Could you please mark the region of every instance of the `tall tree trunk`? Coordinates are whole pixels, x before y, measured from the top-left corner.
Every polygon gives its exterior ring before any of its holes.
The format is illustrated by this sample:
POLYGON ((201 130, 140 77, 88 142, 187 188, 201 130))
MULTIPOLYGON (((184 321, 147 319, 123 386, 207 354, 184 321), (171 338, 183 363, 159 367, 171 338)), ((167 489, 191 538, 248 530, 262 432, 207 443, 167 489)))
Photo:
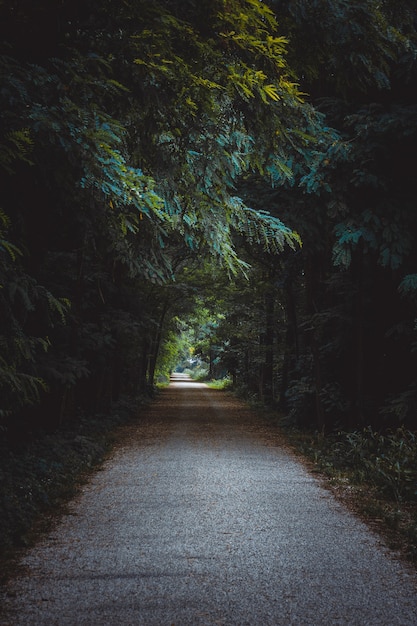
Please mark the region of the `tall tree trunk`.
POLYGON ((353 327, 354 331, 353 348, 354 352, 353 357, 353 373, 354 377, 353 384, 353 404, 352 421, 351 426, 363 425, 364 421, 363 402, 364 351, 364 337, 363 333, 364 321, 364 294, 363 265, 363 244, 359 244, 357 252, 354 259, 353 269, 354 283, 356 287, 355 293, 353 299, 353 327))
POLYGON ((259 385, 259 394, 263 403, 268 404, 272 404, 274 395, 273 390, 274 355, 275 320, 274 318, 275 312, 275 296, 273 284, 274 278, 274 273, 273 269, 269 268, 264 272, 262 279, 263 294, 262 295, 260 309, 260 333, 259 340, 260 346, 259 385))
POLYGON ((214 349, 212 345, 210 345, 209 352, 209 367, 208 376, 209 380, 213 380, 215 376, 214 371, 214 349))
POLYGON ((263 347, 263 362, 261 368, 261 395, 262 399, 265 404, 272 404, 274 399, 273 388, 274 353, 274 337, 275 333, 274 324, 274 314, 275 310, 274 291, 269 287, 264 299, 265 313, 265 328, 262 339, 263 347))
MULTIPOLYGON (((311 321, 312 328, 306 333, 306 339, 310 347, 313 363, 313 374, 315 390, 316 424, 319 431, 323 432, 325 428, 325 413, 321 397, 323 382, 319 345, 317 337, 317 332, 312 321, 311 321)), ((317 312, 315 301, 315 294, 319 294, 321 259, 319 258, 310 258, 306 264, 305 272, 306 280, 306 293, 307 297, 306 304, 306 312, 312 319, 317 312)))
POLYGON ((152 351, 149 356, 148 369, 148 384, 152 389, 154 382, 157 361, 161 344, 162 338, 165 319, 169 308, 169 301, 168 299, 164 302, 163 306, 155 336, 152 342, 151 341, 152 351))
POLYGON ((140 393, 145 393, 147 386, 148 357, 150 349, 150 343, 149 338, 145 335, 142 340, 141 353, 139 359, 137 377, 138 375, 138 388, 140 393))
POLYGON ((285 302, 286 324, 284 346, 283 363, 281 373, 280 393, 279 398, 279 406, 281 410, 285 411, 287 407, 286 402, 286 394, 290 378, 290 371, 296 364, 299 358, 299 333, 296 306, 295 302, 292 279, 288 278, 285 285, 285 293, 286 297, 285 302))
POLYGON ((318 343, 316 338, 314 329, 312 329, 310 337, 310 343, 313 359, 314 376, 315 386, 315 401, 316 407, 317 427, 320 432, 324 432, 326 424, 325 421, 325 413, 321 397, 321 393, 323 385, 318 343))

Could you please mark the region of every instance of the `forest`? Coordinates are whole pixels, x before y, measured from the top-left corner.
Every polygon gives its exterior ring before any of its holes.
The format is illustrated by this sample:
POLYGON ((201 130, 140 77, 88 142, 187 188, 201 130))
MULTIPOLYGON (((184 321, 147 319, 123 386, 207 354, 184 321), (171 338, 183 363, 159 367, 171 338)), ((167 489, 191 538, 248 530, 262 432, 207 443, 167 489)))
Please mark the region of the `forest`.
MULTIPOLYGON (((9 461, 19 445, 80 423, 97 422, 125 399, 150 397, 175 368, 190 368, 211 378, 226 378, 235 390, 281 414, 289 425, 323 435, 367 430, 384 436, 401 428, 410 438, 417 429, 417 228, 416 184, 417 106, 417 11, 414 0, 126 0, 122 3, 114 0, 0 0, 1 67, 0 174, 0 448, 9 461)), ((407 485, 414 498, 416 484, 407 485)))

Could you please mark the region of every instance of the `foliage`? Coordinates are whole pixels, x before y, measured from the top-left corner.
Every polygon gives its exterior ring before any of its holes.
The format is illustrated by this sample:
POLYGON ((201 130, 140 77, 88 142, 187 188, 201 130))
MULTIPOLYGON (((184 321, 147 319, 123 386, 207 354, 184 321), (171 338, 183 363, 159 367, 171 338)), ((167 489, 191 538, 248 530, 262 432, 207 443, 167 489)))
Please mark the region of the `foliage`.
POLYGON ((49 427, 69 420, 78 407, 107 409, 123 392, 151 391, 156 376, 165 376, 185 354, 184 331, 213 376, 229 373, 234 383, 271 404, 278 403, 295 423, 314 424, 321 430, 342 426, 412 426, 415 419, 415 262, 416 226, 414 188, 416 116, 414 93, 417 41, 414 3, 381 2, 242 0, 192 2, 129 0, 121 4, 94 0, 81 8, 65 0, 52 8, 43 3, 1 4, 1 70, 0 177, 2 189, 0 247, 2 262, 0 305, 5 315, 1 368, 6 414, 20 423, 47 421, 49 427))
POLYGON ((412 2, 402 2, 400 11, 397 3, 385 2, 381 4, 372 0, 357 1, 335 0, 313 1, 303 0, 287 3, 277 0, 273 0, 272 5, 285 22, 293 44, 291 59, 299 73, 304 75, 315 96, 320 97, 336 91, 347 98, 358 93, 366 94, 375 89, 384 90, 391 86, 393 65, 400 58, 402 63, 412 52, 410 37, 414 15, 412 2))
MULTIPOLYGON (((228 287, 218 280, 212 310, 221 311, 223 317, 199 347, 202 358, 211 366, 228 371, 236 384, 279 403, 293 422, 302 425, 315 424, 321 430, 368 425, 385 428, 405 424, 412 427, 415 421, 415 302, 414 282, 416 233, 412 146, 415 138, 415 104, 411 87, 415 69, 416 36, 413 5, 406 2, 399 14, 389 3, 349 3, 337 0, 315 3, 300 1, 292 3, 270 2, 278 21, 290 35, 286 53, 321 113, 313 119, 321 121, 321 136, 311 131, 315 124, 298 123, 291 137, 297 136, 296 145, 286 150, 281 159, 258 168, 258 163, 237 181, 238 202, 261 216, 265 210, 275 220, 283 221, 291 234, 298 233, 303 246, 283 247, 282 233, 276 244, 276 257, 249 220, 244 227, 245 238, 235 238, 248 282, 245 286, 236 276, 228 287)), ((258 97, 247 73, 244 91, 249 106, 258 97)), ((252 143, 241 143, 249 160, 252 143)), ((192 156, 198 164, 203 154, 196 149, 192 156)), ((210 290, 205 292, 205 302, 212 298, 210 290)), ((304 120, 308 119, 308 109, 303 108, 304 120)))
MULTIPOLYGON (((320 120, 311 107, 302 103, 296 85, 286 79, 290 71, 286 63, 284 38, 271 36, 278 28, 272 12, 260 2, 233 2, 224 7, 222 2, 188 6, 187 20, 180 19, 175 11, 169 12, 165 4, 127 3, 127 13, 121 12, 120 21, 134 63, 126 72, 126 63, 115 55, 113 63, 136 94, 135 107, 128 112, 128 124, 138 138, 132 146, 133 155, 146 171, 153 171, 159 193, 164 199, 167 212, 188 246, 194 250, 203 244, 232 270, 240 263, 231 240, 234 229, 244 233, 257 228, 266 246, 274 249, 276 242, 296 241, 289 230, 270 216, 248 212, 241 200, 234 197, 234 188, 239 177, 253 168, 264 169, 273 164, 284 167, 285 150, 295 151, 303 142, 296 140, 298 131, 308 124, 311 128, 310 136, 321 133, 320 120), (138 129, 148 129, 140 138, 138 129), (132 15, 137 19, 132 31, 132 15), (269 112, 267 119, 263 114, 264 110, 269 112)), ((118 30, 109 37, 120 37, 118 30)))
POLYGON ((15 547, 27 546, 33 538, 31 532, 35 522, 54 510, 74 494, 80 481, 90 469, 102 461, 113 439, 115 428, 131 419, 133 405, 123 401, 108 416, 98 415, 81 418, 70 427, 53 434, 36 438, 29 442, 6 446, 3 441, 1 450, 0 473, 2 488, 0 496, 0 556, 4 557, 15 547))
POLYGON ((377 432, 370 428, 359 430, 335 432, 325 436, 321 433, 291 429, 284 426, 285 432, 294 447, 313 462, 318 471, 326 476, 336 496, 367 520, 385 536, 390 546, 404 555, 415 563, 417 554, 417 518, 416 433, 403 428, 383 433, 377 432))
POLYGON ((276 308, 284 307, 287 330, 282 343, 275 345, 276 393, 283 409, 299 425, 311 423, 320 429, 372 425, 378 428, 406 424, 412 428, 415 424, 415 334, 415 296, 412 277, 415 270, 415 206, 412 172, 415 162, 412 146, 415 136, 415 100, 411 87, 416 74, 415 6, 405 1, 399 13, 390 3, 329 1, 323 2, 299 2, 271 2, 281 23, 290 35, 289 58, 301 77, 301 86, 312 95, 312 101, 326 116, 326 124, 338 131, 340 139, 309 159, 315 165, 305 174, 302 164, 294 163, 292 179, 272 191, 258 181, 248 181, 245 199, 257 208, 286 207, 279 215, 289 227, 297 230, 303 242, 303 249, 275 260, 285 276, 276 295, 276 308))
POLYGON ((263 2, 239 0, 229 3, 188 3, 185 15, 176 3, 135 1, 122 4, 93 2, 76 12, 67 0, 55 8, 23 5, 17 9, 1 4, 3 42, 0 56, 2 120, 0 126, 0 174, 2 186, 2 229, 0 249, 6 256, 8 302, 3 291, 3 309, 13 331, 2 352, 2 386, 11 399, 2 411, 16 413, 33 403, 49 404, 47 421, 61 423, 79 402, 104 402, 103 387, 109 391, 108 402, 134 380, 127 372, 136 371, 141 389, 153 385, 156 355, 171 333, 164 325, 175 312, 181 290, 172 282, 180 248, 190 255, 213 254, 231 273, 247 267, 236 251, 235 234, 274 253, 300 245, 300 237, 276 216, 247 206, 235 191, 240 178, 255 169, 265 176, 291 177, 290 154, 307 160, 307 145, 328 142, 328 132, 322 129, 322 118, 304 101, 285 58, 287 45, 271 10, 263 2), (60 27, 47 29, 46 12, 60 27), (97 386, 94 392, 85 389, 86 379, 97 386), (23 319, 13 306, 25 307, 23 319))
POLYGON ((226 390, 231 388, 232 386, 232 381, 230 377, 224 377, 224 378, 216 380, 207 381, 207 384, 210 388, 220 390, 226 390))
MULTIPOLYGON (((56 298, 18 266, 18 260, 22 255, 21 250, 4 239, 7 233, 0 230, 3 253, 3 262, 0 268, 0 312, 4 321, 0 333, 0 389, 2 400, 0 408, 0 418, 4 418, 16 411, 18 408, 37 403, 42 392, 47 390, 47 385, 44 379, 40 376, 35 364, 50 347, 49 336, 31 334, 30 330, 33 326, 33 319, 41 314, 44 319, 43 329, 46 333, 49 326, 65 321, 65 316, 68 306, 68 302, 56 298)), ((3 213, 1 217, 4 231, 9 225, 9 219, 3 213)))
POLYGON ((415 432, 402 428, 383 434, 368 428, 361 431, 340 432, 313 442, 302 444, 303 451, 314 458, 315 462, 322 468, 331 471, 348 472, 350 478, 355 484, 368 485, 376 488, 379 494, 386 498, 397 502, 416 501, 417 497, 417 476, 416 467, 417 445, 415 432))

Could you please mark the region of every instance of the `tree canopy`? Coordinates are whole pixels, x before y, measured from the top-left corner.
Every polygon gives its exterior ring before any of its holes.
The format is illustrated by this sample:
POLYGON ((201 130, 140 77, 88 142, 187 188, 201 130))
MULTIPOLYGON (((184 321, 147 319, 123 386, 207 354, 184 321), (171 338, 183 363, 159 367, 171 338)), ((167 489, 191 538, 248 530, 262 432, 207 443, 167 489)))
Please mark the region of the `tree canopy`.
POLYGON ((0 213, 0 361, 1 419, 10 432, 12 422, 52 427, 82 411, 104 410, 121 394, 143 392, 153 386, 158 369, 168 368, 173 338, 205 297, 222 316, 211 330, 223 369, 270 402, 276 402, 297 420, 319 425, 411 418, 415 405, 414 330, 416 286, 415 246, 414 150, 417 111, 413 87, 416 76, 416 11, 412 2, 333 0, 305 1, 218 0, 210 1, 147 0, 63 2, 0 1, 1 32, 0 213), (216 295, 206 293, 207 283, 218 285, 216 295))

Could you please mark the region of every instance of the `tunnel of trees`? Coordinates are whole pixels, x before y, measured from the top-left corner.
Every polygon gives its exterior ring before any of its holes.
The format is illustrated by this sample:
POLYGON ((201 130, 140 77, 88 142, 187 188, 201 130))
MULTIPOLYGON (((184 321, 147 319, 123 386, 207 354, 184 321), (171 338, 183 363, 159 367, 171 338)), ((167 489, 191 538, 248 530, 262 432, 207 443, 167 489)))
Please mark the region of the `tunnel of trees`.
POLYGON ((1 0, 0 247, 0 438, 54 429, 78 417, 107 411, 121 396, 148 394, 156 381, 191 354, 208 364, 211 376, 230 376, 236 386, 274 406, 302 428, 417 427, 417 332, 417 154, 417 11, 414 0, 124 0, 38 0, 1 0))

